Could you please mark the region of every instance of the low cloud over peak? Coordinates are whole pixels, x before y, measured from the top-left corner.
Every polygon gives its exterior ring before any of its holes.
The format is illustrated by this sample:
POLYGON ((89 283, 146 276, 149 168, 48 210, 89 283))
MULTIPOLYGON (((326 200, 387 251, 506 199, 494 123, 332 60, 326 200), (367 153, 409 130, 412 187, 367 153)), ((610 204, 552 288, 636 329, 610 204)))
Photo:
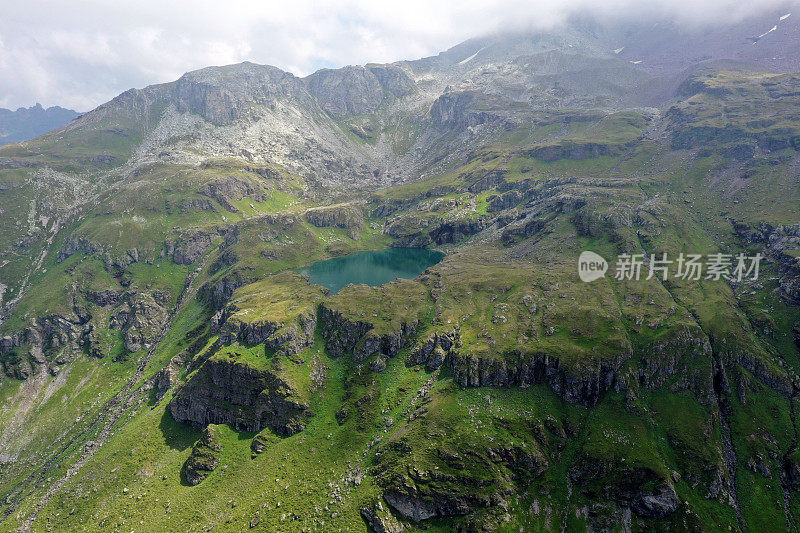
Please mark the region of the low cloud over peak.
POLYGON ((112 6, 98 0, 78 3, 39 1, 7 4, 0 17, 0 107, 14 108, 40 102, 47 106, 60 105, 84 111, 96 106, 126 89, 177 79, 183 72, 208 66, 250 61, 274 65, 298 75, 306 75, 320 68, 417 58, 432 55, 472 36, 509 29, 543 29, 557 25, 573 15, 584 14, 603 17, 668 17, 688 26, 727 23, 752 15, 755 10, 773 10, 788 4, 784 2, 762 1, 758 6, 733 0, 679 1, 658 0, 645 7, 632 0, 538 0, 463 1, 457 4, 440 1, 371 2, 367 0, 338 0, 319 5, 311 2, 211 1, 157 2, 150 0, 116 2, 112 6))

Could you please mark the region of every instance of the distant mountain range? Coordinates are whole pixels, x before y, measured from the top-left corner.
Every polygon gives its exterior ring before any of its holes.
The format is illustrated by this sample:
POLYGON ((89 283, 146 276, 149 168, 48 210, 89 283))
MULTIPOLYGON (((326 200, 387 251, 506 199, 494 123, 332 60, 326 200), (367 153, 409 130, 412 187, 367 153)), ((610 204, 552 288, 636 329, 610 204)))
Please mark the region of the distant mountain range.
POLYGON ((56 106, 45 108, 39 103, 29 108, 19 108, 15 111, 0 108, 0 145, 30 140, 42 134, 62 126, 81 115, 77 111, 56 106))

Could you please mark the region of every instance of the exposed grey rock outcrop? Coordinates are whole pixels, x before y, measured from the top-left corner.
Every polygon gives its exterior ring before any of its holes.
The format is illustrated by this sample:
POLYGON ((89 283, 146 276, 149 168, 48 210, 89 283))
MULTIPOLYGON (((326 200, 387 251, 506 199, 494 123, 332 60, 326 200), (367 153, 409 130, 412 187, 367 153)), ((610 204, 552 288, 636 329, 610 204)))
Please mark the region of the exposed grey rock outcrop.
POLYGON ((144 292, 132 294, 127 303, 113 315, 111 322, 111 328, 123 331, 126 350, 133 353, 143 349, 150 349, 167 320, 168 313, 165 308, 165 296, 144 292))
POLYGON ((232 202, 240 201, 246 197, 258 201, 262 201, 267 198, 266 191, 252 181, 235 176, 229 176, 207 183, 199 188, 196 193, 215 200, 227 210, 231 212, 237 212, 240 210, 232 202))
POLYGON ((177 264, 182 265, 188 265, 193 263, 199 259, 212 244, 217 234, 207 231, 194 229, 183 231, 165 241, 165 254, 177 264))
POLYGON ((397 239, 393 246, 421 248, 433 245, 456 244, 484 229, 488 223, 485 217, 476 218, 467 218, 451 220, 431 219, 417 219, 410 216, 394 220, 385 228, 385 233, 397 239))
POLYGON ((212 124, 220 126, 229 124, 235 120, 246 116, 249 104, 255 101, 269 101, 277 98, 290 96, 302 101, 307 98, 302 81, 289 73, 274 67, 245 62, 241 64, 222 67, 211 67, 189 72, 173 83, 160 86, 152 86, 140 91, 127 91, 113 100, 133 100, 126 105, 136 105, 135 100, 159 100, 168 99, 174 103, 179 112, 191 112, 199 115, 212 124))
POLYGON ((316 72, 305 78, 310 93, 314 95, 322 108, 333 116, 338 117, 346 115, 359 115, 373 112, 379 107, 387 95, 398 98, 411 94, 414 90, 414 81, 400 68, 393 65, 369 65, 365 67, 359 66, 350 66, 335 70, 325 69, 316 72))
POLYGON ((521 202, 522 198, 522 194, 516 190, 512 190, 502 194, 490 196, 488 199, 489 204, 486 211, 492 213, 504 210, 515 206, 521 202))
POLYGON ((796 253, 800 246, 800 224, 775 226, 763 222, 755 228, 746 224, 732 221, 734 229, 738 236, 747 243, 760 245, 764 249, 764 254, 777 262, 780 276, 779 284, 783 295, 788 301, 800 305, 800 257, 797 257, 790 252, 796 253))
POLYGON ((308 221, 313 225, 317 227, 336 227, 350 230, 350 233, 353 238, 358 238, 358 235, 364 223, 363 214, 359 207, 352 205, 338 205, 334 206, 328 206, 310 209, 306 211, 305 216, 308 221))
POLYGON ((543 353, 525 354, 511 354, 501 358, 474 356, 470 354, 460 354, 449 357, 447 363, 453 371, 453 379, 460 385, 466 387, 488 386, 493 387, 516 386, 524 387, 540 383, 547 383, 553 391, 568 402, 595 405, 604 391, 615 390, 618 386, 618 371, 624 361, 629 358, 631 354, 620 354, 618 358, 589 361, 579 367, 573 368, 564 367, 558 358, 543 353))
POLYGON ((206 477, 218 467, 219 463, 219 456, 223 448, 217 435, 216 434, 216 426, 210 425, 203 430, 202 437, 195 443, 191 455, 186 461, 184 471, 187 482, 193 486, 197 485, 203 481, 206 477))
POLYGON ((577 160, 589 159, 609 155, 617 155, 623 151, 624 147, 616 145, 604 144, 592 142, 563 142, 558 144, 541 146, 524 152, 526 156, 540 160, 544 162, 552 162, 564 159, 577 160))
POLYGON ((461 130, 492 122, 498 122, 503 119, 496 114, 480 110, 478 101, 482 95, 472 91, 460 91, 458 92, 447 92, 438 97, 434 102, 430 110, 431 121, 435 128, 441 131, 461 130))
POLYGON ((413 365, 424 364, 429 371, 439 368, 450 354, 461 345, 460 335, 457 329, 447 332, 435 333, 424 340, 420 341, 411 351, 408 362, 413 365))
POLYGON ((389 510, 384 507, 380 499, 372 503, 361 508, 361 514, 369 527, 376 533, 402 533, 405 529, 402 524, 393 516, 389 510))
POLYGON ((374 354, 378 353, 391 357, 395 356, 407 343, 416 330, 417 323, 400 323, 399 330, 379 335, 373 331, 373 325, 367 322, 357 321, 351 321, 336 310, 329 308, 324 302, 320 307, 320 314, 319 319, 322 326, 322 333, 329 354, 334 357, 351 356, 357 361, 364 361, 374 354))
POLYGON ((252 274, 249 269, 233 269, 233 270, 217 280, 205 284, 198 290, 198 297, 216 310, 222 309, 231 298, 236 289, 254 281, 252 274))
POLYGON ((296 398, 288 384, 271 372, 233 361, 211 358, 186 383, 179 388, 169 406, 171 412, 176 420, 198 426, 210 424, 227 424, 239 431, 257 432, 268 426, 281 435, 294 435, 304 428, 309 406, 296 398))
POLYGON ((397 98, 401 98, 413 93, 416 87, 414 82, 402 68, 393 65, 368 64, 367 68, 379 81, 382 87, 397 98))
POLYGON ((252 322, 243 322, 234 316, 226 319, 219 328, 220 341, 228 345, 237 340, 248 345, 266 344, 267 349, 289 355, 295 354, 304 348, 313 344, 315 331, 317 323, 317 316, 315 312, 306 312, 299 315, 296 321, 287 324, 265 320, 252 322))
POLYGON ((317 99, 322 108, 333 116, 340 117, 346 115, 358 115, 368 113, 376 110, 383 100, 383 89, 379 80, 374 74, 364 67, 358 66, 350 66, 335 70, 325 69, 315 72, 306 79, 309 90, 317 99))
POLYGON ((69 362, 85 353, 92 357, 102 358, 110 352, 115 343, 115 335, 109 333, 109 329, 119 331, 123 334, 124 348, 130 352, 151 348, 167 319, 168 294, 158 291, 125 292, 111 289, 98 291, 87 291, 83 293, 87 300, 108 310, 94 316, 85 308, 76 304, 71 311, 32 319, 22 330, 0 339, 0 366, 5 374, 21 379, 26 379, 38 371, 36 367, 43 366, 53 373, 57 372, 59 366, 69 362))
MULTIPOLYGON (((384 499, 399 515, 406 519, 416 522, 433 518, 442 518, 466 515, 480 508, 489 507, 493 502, 491 498, 483 495, 467 493, 463 494, 455 494, 433 490, 427 487, 411 483, 402 487, 390 488, 384 492, 384 499)), ((458 479, 451 479, 450 481, 457 484, 458 479)))
POLYGON ((602 496, 622 507, 628 507, 640 517, 661 519, 675 512, 680 506, 680 502, 671 480, 662 478, 648 468, 629 468, 620 473, 620 466, 593 458, 584 457, 569 471, 569 477, 580 490, 591 497, 599 495, 593 493, 597 484, 601 485, 602 496))

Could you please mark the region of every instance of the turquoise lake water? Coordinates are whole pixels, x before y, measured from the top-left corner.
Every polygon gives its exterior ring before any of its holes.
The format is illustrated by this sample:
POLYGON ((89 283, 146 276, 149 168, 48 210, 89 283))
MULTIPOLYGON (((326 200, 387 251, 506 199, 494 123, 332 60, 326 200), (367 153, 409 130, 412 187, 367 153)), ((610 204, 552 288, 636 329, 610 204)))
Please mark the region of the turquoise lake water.
POLYGON ((312 283, 326 287, 334 294, 348 284, 366 284, 372 286, 379 286, 399 278, 412 279, 416 277, 429 267, 441 261, 445 254, 433 250, 414 248, 391 248, 383 250, 360 252, 341 257, 315 263, 297 271, 301 274, 308 277, 312 283))

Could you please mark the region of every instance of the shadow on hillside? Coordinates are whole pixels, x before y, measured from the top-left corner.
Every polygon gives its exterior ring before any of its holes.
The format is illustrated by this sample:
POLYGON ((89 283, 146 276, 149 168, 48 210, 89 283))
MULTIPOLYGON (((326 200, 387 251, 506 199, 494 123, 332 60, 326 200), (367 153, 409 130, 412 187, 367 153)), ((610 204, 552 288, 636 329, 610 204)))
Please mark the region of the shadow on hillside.
POLYGON ((164 442, 172 449, 182 451, 192 446, 201 437, 201 431, 190 426, 176 421, 173 417, 169 409, 165 409, 160 422, 159 427, 164 438, 164 442))

